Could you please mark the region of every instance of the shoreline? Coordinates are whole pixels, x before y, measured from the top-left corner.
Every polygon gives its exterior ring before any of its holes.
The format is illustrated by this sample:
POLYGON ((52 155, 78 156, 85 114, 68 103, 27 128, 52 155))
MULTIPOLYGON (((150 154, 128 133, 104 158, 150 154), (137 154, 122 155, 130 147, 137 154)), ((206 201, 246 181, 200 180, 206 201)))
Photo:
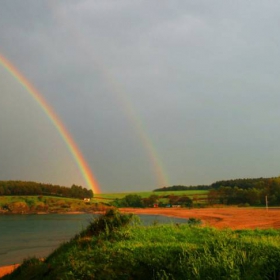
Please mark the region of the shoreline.
MULTIPOLYGON (((280 209, 275 207, 267 209, 263 208, 244 208, 234 206, 230 207, 204 208, 125 208, 118 208, 121 213, 127 213, 153 215, 158 215, 177 218, 182 218, 186 219, 191 218, 196 218, 201 220, 204 226, 209 226, 219 228, 244 229, 267 229, 269 228, 280 229, 280 217, 279 213, 280 209)), ((43 212, 21 213, 0 213, 0 215, 52 215, 60 214, 67 215, 92 214, 102 214, 106 210, 100 211, 80 211, 58 212, 43 212)))
POLYGON ((199 219, 203 222, 203 226, 207 226, 214 227, 218 229, 229 228, 234 230, 239 229, 280 229, 280 217, 279 213, 280 209, 269 209, 249 208, 229 207, 224 208, 194 208, 190 209, 182 208, 120 208, 119 210, 123 213, 143 214, 152 215, 160 215, 187 219, 190 218, 195 218, 199 219))
POLYGON ((45 211, 31 212, 25 211, 27 212, 12 212, 4 211, 6 212, 0 211, 0 216, 4 216, 23 215, 47 215, 66 214, 72 215, 83 214, 101 214, 105 212, 112 207, 107 207, 107 208, 100 210, 82 211, 77 210, 75 211, 45 211))
MULTIPOLYGON (((273 209, 253 208, 225 207, 227 208, 194 208, 190 209, 182 208, 119 208, 120 213, 128 213, 150 215, 158 215, 185 219, 192 218, 200 219, 203 223, 202 226, 207 226, 214 227, 218 229, 224 229, 226 228, 234 230, 241 229, 280 229, 280 208, 275 208, 273 209)), ((18 264, 9 265, 0 267, 0 278, 9 273, 10 273, 20 265, 18 264)), ((69 212, 67 214, 84 214, 89 212, 78 212, 75 211, 69 212)), ((91 213, 89 214, 100 214, 100 211, 91 213)), ((57 213, 60 214, 65 214, 67 213, 57 213)))
POLYGON ((4 266, 0 267, 0 278, 1 278, 6 275, 9 274, 15 270, 20 264, 16 264, 12 265, 4 266))
POLYGON ((87 211, 70 211, 68 212, 29 212, 19 213, 13 212, 15 213, 10 212, 0 213, 0 215, 5 215, 9 216, 16 215, 48 215, 65 214, 73 215, 76 214, 93 214, 99 212, 97 211, 91 211, 93 212, 87 211))

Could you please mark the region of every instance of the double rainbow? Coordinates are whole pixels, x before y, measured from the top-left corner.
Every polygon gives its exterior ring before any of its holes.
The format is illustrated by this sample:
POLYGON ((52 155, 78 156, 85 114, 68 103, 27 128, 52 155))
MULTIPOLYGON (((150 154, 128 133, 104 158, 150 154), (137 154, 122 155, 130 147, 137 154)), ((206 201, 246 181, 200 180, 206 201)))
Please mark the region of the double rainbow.
POLYGON ((16 79, 37 102, 53 124, 59 133, 73 157, 79 168, 88 187, 92 189, 94 193, 100 193, 100 189, 97 181, 87 163, 83 155, 72 137, 62 122, 40 93, 20 72, 10 61, 0 54, 0 64, 16 79))
POLYGON ((69 14, 64 12, 58 7, 60 7, 57 1, 48 1, 48 7, 53 17, 56 21, 59 29, 63 29, 69 37, 71 37, 74 45, 80 52, 86 56, 88 61, 94 66, 105 83, 107 89, 116 96, 116 99, 122 110, 131 124, 136 134, 139 138, 146 152, 148 158, 158 187, 169 186, 169 181, 168 176, 164 169, 163 165, 156 148, 146 129, 144 122, 136 110, 126 91, 124 86, 120 81, 116 79, 115 75, 110 71, 110 67, 106 67, 105 63, 101 59, 101 58, 95 51, 94 46, 91 45, 87 35, 82 30, 78 29, 76 25, 68 15, 69 14))

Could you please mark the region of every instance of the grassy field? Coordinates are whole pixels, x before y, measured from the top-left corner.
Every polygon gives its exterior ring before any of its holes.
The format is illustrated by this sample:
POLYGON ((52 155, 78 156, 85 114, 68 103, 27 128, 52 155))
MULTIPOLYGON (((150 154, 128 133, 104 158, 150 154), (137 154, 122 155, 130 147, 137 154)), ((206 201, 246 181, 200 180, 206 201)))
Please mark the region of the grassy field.
MULTIPOLYGON (((18 213, 39 212, 58 212, 81 211, 87 211, 91 210, 98 205, 100 207, 104 204, 108 204, 112 203, 116 199, 121 199, 128 195, 138 195, 142 198, 146 198, 152 195, 156 195, 160 197, 172 195, 177 196, 183 196, 185 195, 194 200, 195 205, 195 198, 197 203, 203 202, 207 197, 208 191, 202 190, 190 190, 188 191, 178 191, 156 192, 138 192, 130 193, 132 192, 120 193, 96 194, 93 199, 91 199, 90 203, 86 203, 80 199, 67 198, 63 197, 47 196, 0 196, 0 209, 14 209, 13 211, 18 213)), ((168 198, 160 198, 159 201, 164 203, 168 203, 168 198)))
POLYGON ((2 278, 6 280, 19 279, 67 279, 71 280, 78 279, 156 279, 160 280, 211 279, 241 279, 248 280, 279 279, 280 273, 280 230, 219 230, 207 227, 196 226, 192 224, 156 225, 145 227, 137 224, 124 226, 129 220, 129 216, 125 216, 115 212, 102 216, 96 220, 82 233, 60 247, 44 261, 35 258, 27 260, 12 275, 2 278))
POLYGON ((93 199, 94 202, 101 202, 108 203, 112 201, 112 200, 124 198, 126 196, 131 194, 136 195, 138 195, 143 198, 146 198, 152 195, 163 196, 172 195, 181 196, 185 195, 190 197, 191 199, 196 195, 202 198, 207 196, 208 192, 207 190, 189 190, 185 191, 174 191, 150 192, 135 192, 115 193, 108 193, 96 194, 93 199))
MULTIPOLYGON (((147 192, 135 192, 113 193, 103 193, 94 195, 94 199, 91 199, 91 203, 109 203, 116 199, 121 199, 128 195, 138 195, 143 198, 146 198, 152 195, 163 196, 173 195, 177 196, 181 196, 186 195, 192 199, 196 196, 199 198, 207 198, 208 190, 188 190, 186 191, 173 191, 151 192, 153 191, 147 192)), ((5 204, 15 202, 27 202, 30 204, 36 204, 42 201, 42 197, 38 196, 0 196, 0 208, 5 204)), ((43 196, 43 200, 47 203, 55 203, 60 201, 64 201, 69 204, 75 205, 76 204, 81 204, 81 200, 79 199, 66 198, 62 197, 48 196, 43 196)))

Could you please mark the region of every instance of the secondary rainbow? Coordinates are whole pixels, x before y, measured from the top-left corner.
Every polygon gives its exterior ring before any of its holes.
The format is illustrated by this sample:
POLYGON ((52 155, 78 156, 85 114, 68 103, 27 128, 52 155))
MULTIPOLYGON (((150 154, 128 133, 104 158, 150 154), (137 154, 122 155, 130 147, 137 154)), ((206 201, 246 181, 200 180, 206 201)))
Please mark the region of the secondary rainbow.
POLYGON ((20 72, 7 58, 0 54, 0 64, 18 81, 37 102, 53 124, 54 125, 70 151, 78 167, 81 172, 86 183, 93 191, 95 193, 100 193, 100 189, 97 181, 78 147, 73 138, 57 115, 40 93, 20 72))

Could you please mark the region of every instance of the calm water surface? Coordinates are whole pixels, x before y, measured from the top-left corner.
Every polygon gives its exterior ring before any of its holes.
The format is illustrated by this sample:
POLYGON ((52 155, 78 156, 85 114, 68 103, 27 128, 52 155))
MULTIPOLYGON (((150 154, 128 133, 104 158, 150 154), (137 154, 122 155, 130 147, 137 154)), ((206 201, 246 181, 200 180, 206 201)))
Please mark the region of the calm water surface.
MULTIPOLYGON (((75 214, 71 215, 63 214, 48 214, 46 215, 0 215, 0 266, 8 265, 22 262, 25 258, 34 256, 41 257, 45 257, 58 247, 61 243, 69 240, 82 230, 85 229, 94 216, 93 214, 75 214)), ((139 215, 144 225, 149 225, 155 222, 162 223, 183 223, 188 220, 155 215, 139 215)))

